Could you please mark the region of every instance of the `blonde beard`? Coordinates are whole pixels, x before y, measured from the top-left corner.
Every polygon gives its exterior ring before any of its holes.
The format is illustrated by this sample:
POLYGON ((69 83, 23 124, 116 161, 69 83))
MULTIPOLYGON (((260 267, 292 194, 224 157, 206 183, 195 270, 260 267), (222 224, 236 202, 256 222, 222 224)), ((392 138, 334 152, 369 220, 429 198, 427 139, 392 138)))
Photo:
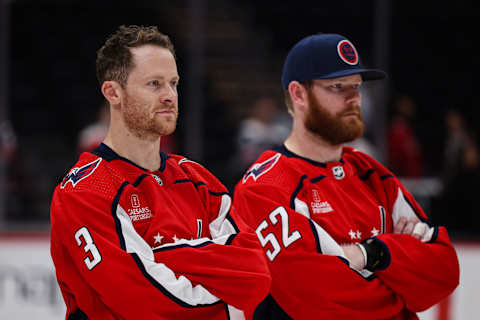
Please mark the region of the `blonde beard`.
POLYGON ((122 114, 124 122, 128 130, 135 136, 143 140, 155 141, 162 136, 169 135, 175 131, 178 116, 178 112, 176 110, 174 120, 170 121, 167 120, 163 121, 159 121, 152 117, 148 107, 144 104, 139 102, 135 99, 128 95, 127 94, 122 114))

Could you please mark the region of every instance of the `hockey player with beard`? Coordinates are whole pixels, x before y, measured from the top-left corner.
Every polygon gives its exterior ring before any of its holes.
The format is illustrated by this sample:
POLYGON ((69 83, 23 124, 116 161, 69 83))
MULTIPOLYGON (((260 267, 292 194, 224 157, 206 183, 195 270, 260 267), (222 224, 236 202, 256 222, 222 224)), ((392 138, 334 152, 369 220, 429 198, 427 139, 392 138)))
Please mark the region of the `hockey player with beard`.
POLYGON ((255 229, 268 261, 272 277, 270 294, 255 312, 255 319, 418 319, 416 313, 427 309, 451 293, 459 283, 459 267, 457 257, 445 227, 432 225, 418 203, 392 172, 368 155, 343 145, 361 136, 364 130, 361 112, 361 87, 364 81, 383 79, 386 75, 383 71, 363 68, 354 45, 344 36, 336 34, 316 34, 303 39, 290 50, 283 67, 282 82, 288 109, 293 118, 293 130, 282 146, 264 152, 245 174, 235 188, 234 204, 248 224, 255 229))
POLYGON ((254 233, 239 219, 226 189, 214 176, 201 165, 181 156, 166 154, 160 151, 161 138, 172 133, 176 126, 178 111, 178 98, 177 87, 179 79, 173 46, 169 38, 154 27, 122 26, 106 42, 97 54, 97 75, 102 92, 109 104, 111 120, 106 138, 95 150, 81 154, 78 161, 54 191, 51 207, 51 252, 59 285, 67 307, 65 319, 241 319, 250 318, 256 306, 267 295, 271 279, 261 248, 254 233))

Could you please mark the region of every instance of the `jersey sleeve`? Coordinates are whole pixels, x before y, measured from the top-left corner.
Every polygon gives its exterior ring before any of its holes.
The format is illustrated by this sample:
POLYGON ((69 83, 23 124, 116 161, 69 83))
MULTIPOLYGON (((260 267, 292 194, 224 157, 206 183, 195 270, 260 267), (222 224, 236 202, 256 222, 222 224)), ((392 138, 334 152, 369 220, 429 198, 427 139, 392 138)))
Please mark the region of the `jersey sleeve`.
MULTIPOLYGON (((120 189, 115 198, 111 199, 98 193, 86 191, 68 192, 56 191, 52 201, 52 254, 57 270, 57 275, 60 285, 67 283, 71 292, 83 292, 87 290, 98 297, 106 307, 116 318, 135 319, 148 319, 171 318, 182 312, 195 309, 199 312, 217 304, 228 304, 240 309, 251 308, 265 296, 270 283, 267 267, 261 264, 247 266, 248 261, 235 261, 232 256, 244 256, 251 253, 250 260, 259 255, 252 244, 252 235, 242 235, 226 234, 217 241, 208 240, 190 245, 180 246, 154 251, 136 231, 128 215, 120 204, 123 191, 133 187, 126 182, 120 189), (247 296, 246 302, 240 301, 240 297, 247 296), (73 265, 75 272, 67 269, 72 269, 68 261, 73 265), (217 276, 224 280, 221 285, 217 276)), ((84 311, 88 314, 96 314, 96 306, 87 295, 78 298, 83 306, 91 309, 84 311)))
POLYGON ((417 312, 422 311, 433 305, 451 293, 457 286, 459 282, 459 265, 456 252, 451 243, 446 228, 442 226, 434 226, 429 222, 425 213, 414 198, 401 184, 396 178, 390 178, 387 187, 391 189, 391 194, 395 195, 391 202, 391 208, 393 224, 395 225, 401 217, 409 218, 416 217, 429 225, 431 237, 427 241, 423 242, 410 235, 388 233, 376 237, 385 247, 389 254, 389 264, 385 269, 376 272, 379 278, 401 296, 410 310, 417 312))
POLYGON ((318 317, 324 316, 329 318, 334 314, 340 318, 385 318, 391 315, 400 313, 403 305, 401 301, 389 288, 350 268, 341 248, 323 229, 312 220, 290 208, 289 198, 280 186, 254 183, 237 185, 234 196, 234 204, 250 226, 254 229, 263 248, 272 274, 271 295, 293 319, 307 319, 314 315, 318 317))
POLYGON ((258 242, 254 233, 247 231, 249 230, 240 219, 234 220, 232 214, 231 197, 222 193, 216 201, 220 201, 215 219, 210 222, 209 227, 211 237, 193 240, 182 240, 173 245, 169 244, 155 248, 155 260, 174 266, 176 272, 183 274, 196 283, 202 283, 211 292, 226 302, 241 310, 251 313, 261 300, 267 295, 271 280, 268 267, 263 256, 263 251, 258 242), (243 226, 241 231, 238 225, 243 226))
MULTIPOLYGON (((252 313, 255 306, 267 295, 270 285, 270 273, 261 247, 252 229, 246 224, 233 206, 228 190, 217 178, 197 162, 188 161, 180 165, 196 186, 206 210, 209 215, 208 226, 210 237, 205 239, 207 244, 203 250, 194 250, 189 242, 182 250, 188 250, 188 261, 180 257, 175 263, 177 270, 188 273, 192 279, 201 282, 202 277, 208 280, 207 288, 226 301, 230 301, 233 306, 252 313), (209 261, 209 265, 192 263, 196 261, 209 261), (251 293, 251 288, 256 288, 255 293, 251 293)), ((175 252, 160 247, 156 254, 156 258, 165 259, 160 257, 165 255, 170 262, 175 252)), ((203 246, 203 244, 193 243, 193 246, 203 246)))
POLYGON ((359 167, 372 173, 369 179, 365 181, 375 192, 390 214, 393 226, 395 226, 402 217, 407 219, 416 218, 429 225, 429 241, 421 241, 410 235, 389 233, 377 235, 376 240, 386 249, 388 257, 385 269, 374 272, 377 277, 403 299, 408 309, 417 312, 422 311, 430 307, 452 292, 457 286, 459 282, 459 264, 455 249, 452 245, 445 227, 432 225, 426 214, 410 192, 406 189, 395 175, 376 160, 361 152, 352 152, 353 156, 359 167))
POLYGON ((267 295, 270 283, 269 271, 263 257, 263 253, 258 247, 258 242, 253 234, 243 232, 211 240, 206 238, 193 240, 183 240, 173 245, 165 245, 154 249, 155 261, 161 262, 175 270, 175 274, 180 274, 188 278, 194 284, 201 284, 210 292, 232 306, 248 314, 252 314, 255 308, 263 298, 267 295))

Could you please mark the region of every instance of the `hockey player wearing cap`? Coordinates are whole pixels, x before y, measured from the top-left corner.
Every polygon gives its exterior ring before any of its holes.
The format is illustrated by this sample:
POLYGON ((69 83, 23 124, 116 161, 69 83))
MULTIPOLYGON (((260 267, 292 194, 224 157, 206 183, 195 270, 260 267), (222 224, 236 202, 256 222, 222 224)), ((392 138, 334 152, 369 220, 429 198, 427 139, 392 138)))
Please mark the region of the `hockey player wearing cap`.
POLYGON ((284 64, 282 82, 288 109, 294 119, 291 133, 282 146, 264 152, 248 170, 235 188, 234 203, 250 226, 254 229, 265 252, 272 276, 270 295, 256 310, 255 317, 261 319, 417 319, 416 313, 428 308, 450 294, 459 283, 459 268, 457 256, 444 227, 432 225, 423 210, 394 174, 370 156, 343 145, 363 135, 364 129, 361 112, 361 86, 364 81, 383 79, 385 75, 384 71, 363 68, 354 45, 346 38, 337 34, 316 34, 301 40, 290 51, 284 64))

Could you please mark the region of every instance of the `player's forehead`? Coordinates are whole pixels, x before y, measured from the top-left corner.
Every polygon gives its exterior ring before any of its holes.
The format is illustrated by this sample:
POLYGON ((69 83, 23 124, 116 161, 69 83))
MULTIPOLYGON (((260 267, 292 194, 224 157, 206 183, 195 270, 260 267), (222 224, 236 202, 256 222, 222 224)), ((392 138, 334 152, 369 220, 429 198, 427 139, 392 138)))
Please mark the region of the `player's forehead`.
POLYGON ((151 76, 161 77, 167 80, 178 79, 178 74, 176 62, 174 56, 168 49, 155 45, 145 45, 140 47, 131 48, 133 67, 131 71, 131 75, 135 75, 138 77, 153 77, 151 76))

